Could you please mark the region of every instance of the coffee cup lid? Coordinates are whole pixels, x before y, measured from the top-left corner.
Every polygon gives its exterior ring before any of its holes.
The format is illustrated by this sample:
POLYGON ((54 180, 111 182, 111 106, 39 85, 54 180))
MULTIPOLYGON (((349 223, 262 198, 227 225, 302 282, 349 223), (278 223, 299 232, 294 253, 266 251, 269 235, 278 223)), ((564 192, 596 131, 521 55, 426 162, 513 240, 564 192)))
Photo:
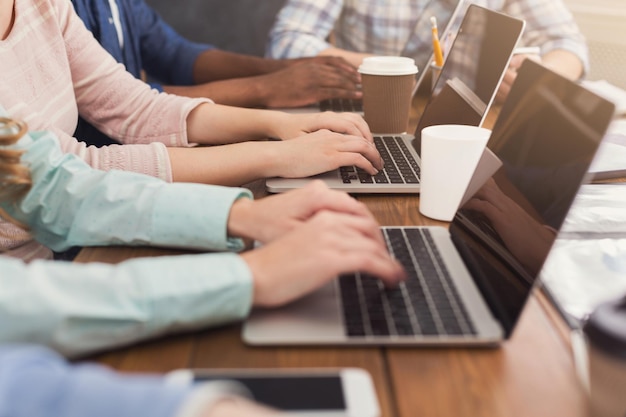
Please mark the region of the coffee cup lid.
POLYGON ((626 296, 620 299, 604 303, 598 306, 585 322, 584 329, 585 334, 591 345, 606 353, 619 358, 626 359, 626 296))
POLYGON ((361 74, 376 75, 408 75, 415 74, 419 71, 412 58, 395 56, 375 56, 364 58, 358 70, 361 74))

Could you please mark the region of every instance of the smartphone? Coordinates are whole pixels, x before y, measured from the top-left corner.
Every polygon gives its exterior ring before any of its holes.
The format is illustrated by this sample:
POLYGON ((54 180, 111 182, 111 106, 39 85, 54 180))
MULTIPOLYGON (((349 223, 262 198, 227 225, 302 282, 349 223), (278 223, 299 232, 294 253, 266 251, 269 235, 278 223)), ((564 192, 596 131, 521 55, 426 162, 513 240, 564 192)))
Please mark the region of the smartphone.
POLYGON ((266 405, 286 412, 290 415, 314 417, 380 417, 380 410, 372 379, 367 371, 357 368, 343 368, 339 369, 218 369, 214 370, 202 369, 184 369, 171 372, 168 376, 169 382, 180 383, 197 383, 213 381, 225 381, 234 382, 242 387, 251 399, 266 405))

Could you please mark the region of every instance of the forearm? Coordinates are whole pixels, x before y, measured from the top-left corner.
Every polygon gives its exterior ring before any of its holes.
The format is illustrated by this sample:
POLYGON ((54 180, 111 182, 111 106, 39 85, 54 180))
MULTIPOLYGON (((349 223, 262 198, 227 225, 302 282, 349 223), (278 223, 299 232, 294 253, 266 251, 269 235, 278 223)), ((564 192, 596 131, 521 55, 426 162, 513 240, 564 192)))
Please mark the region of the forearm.
POLYGON ((279 161, 274 142, 247 142, 243 143, 197 148, 168 148, 174 181, 179 182, 194 182, 228 186, 240 186, 255 180, 279 175, 279 161))
POLYGON ((556 49, 549 52, 542 56, 542 63, 556 72, 570 79, 577 80, 583 75, 584 67, 580 58, 570 51, 560 49, 556 49))
POLYGON ((177 95, 198 98, 209 98, 218 104, 241 107, 266 107, 268 102, 268 96, 273 93, 268 90, 266 84, 263 83, 264 77, 262 76, 251 76, 208 82, 192 86, 162 86, 165 92, 177 95))
POLYGON ((281 112, 255 109, 248 109, 212 104, 202 104, 193 109, 187 119, 187 130, 189 142, 211 145, 233 143, 277 137, 277 129, 285 123, 289 115, 281 112))
POLYGON ((217 49, 211 49, 199 55, 194 65, 193 72, 195 84, 202 84, 227 79, 239 78, 260 75, 276 71, 285 68, 288 64, 287 62, 278 60, 270 60, 259 57, 228 52, 217 49))
POLYGON ((350 51, 332 46, 324 50, 319 53, 320 56, 336 56, 341 57, 348 61, 354 66, 358 68, 365 57, 373 56, 372 54, 362 53, 350 51))

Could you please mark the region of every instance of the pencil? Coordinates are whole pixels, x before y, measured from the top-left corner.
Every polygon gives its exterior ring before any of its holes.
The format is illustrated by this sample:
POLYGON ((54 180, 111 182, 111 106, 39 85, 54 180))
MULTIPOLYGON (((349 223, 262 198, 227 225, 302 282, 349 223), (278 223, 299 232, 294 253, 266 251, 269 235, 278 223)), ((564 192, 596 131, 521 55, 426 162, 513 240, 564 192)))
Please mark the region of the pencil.
POLYGON ((443 55, 440 43, 437 26, 437 22, 436 17, 432 16, 430 19, 432 24, 432 37, 434 56, 435 64, 440 67, 443 66, 443 55))

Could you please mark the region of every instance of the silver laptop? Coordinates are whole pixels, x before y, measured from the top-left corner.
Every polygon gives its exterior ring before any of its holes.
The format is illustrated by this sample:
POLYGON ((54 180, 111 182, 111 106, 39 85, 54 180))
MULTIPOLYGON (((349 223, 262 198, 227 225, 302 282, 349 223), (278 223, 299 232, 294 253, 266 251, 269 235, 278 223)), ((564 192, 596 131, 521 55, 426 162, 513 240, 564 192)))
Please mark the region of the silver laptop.
POLYGON ((527 60, 520 69, 518 77, 495 125, 486 152, 500 161, 500 166, 459 209, 449 228, 408 226, 382 228, 390 252, 403 263, 409 278, 397 288, 386 288, 375 278, 358 273, 342 276, 317 292, 278 309, 255 309, 244 325, 243 338, 247 343, 257 345, 305 344, 496 345, 511 335, 559 230, 585 176, 614 112, 614 104, 534 62, 527 60))
POLYGON ((375 135, 375 143, 385 163, 385 168, 373 177, 357 167, 345 167, 312 177, 299 179, 271 178, 265 181, 269 192, 280 192, 303 187, 313 179, 321 179, 331 188, 353 193, 414 193, 420 190, 420 132, 424 127, 437 124, 456 124, 479 125, 483 122, 524 27, 524 21, 473 4, 467 9, 433 92, 424 109, 414 135, 375 135))

